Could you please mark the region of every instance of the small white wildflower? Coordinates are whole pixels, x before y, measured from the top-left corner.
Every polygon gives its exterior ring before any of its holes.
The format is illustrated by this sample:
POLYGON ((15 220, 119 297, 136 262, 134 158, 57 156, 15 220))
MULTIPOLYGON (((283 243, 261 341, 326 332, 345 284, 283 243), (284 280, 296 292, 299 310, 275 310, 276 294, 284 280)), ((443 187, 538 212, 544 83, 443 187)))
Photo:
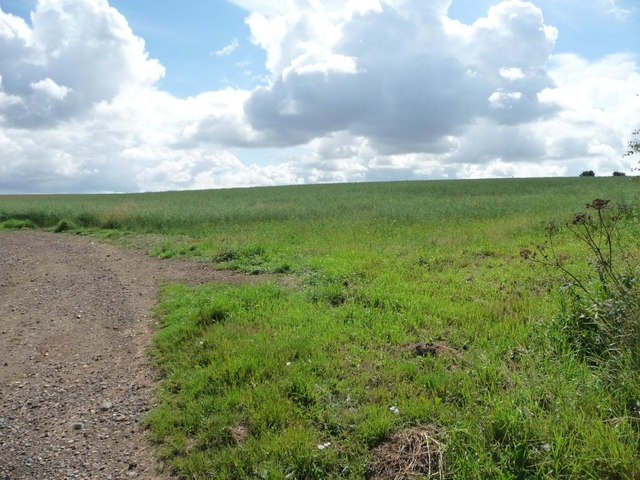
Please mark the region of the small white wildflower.
POLYGON ((286 365, 288 367, 292 365, 292 362, 287 362, 286 365))
POLYGON ((397 406, 391 406, 389 409, 393 414, 398 415, 400 414, 400 411, 397 406))
POLYGON ((323 450, 327 448, 331 445, 331 442, 327 442, 322 444, 317 445, 317 447, 319 450, 323 450))
POLYGON ((551 446, 548 444, 546 443, 542 445, 541 448, 543 451, 548 452, 551 450, 551 446))

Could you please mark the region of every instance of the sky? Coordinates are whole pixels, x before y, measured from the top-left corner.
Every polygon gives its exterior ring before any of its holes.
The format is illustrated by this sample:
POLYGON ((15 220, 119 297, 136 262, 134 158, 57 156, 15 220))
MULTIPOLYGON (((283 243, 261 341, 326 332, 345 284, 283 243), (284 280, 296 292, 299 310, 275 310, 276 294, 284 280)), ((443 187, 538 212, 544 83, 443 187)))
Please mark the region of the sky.
POLYGON ((395 180, 575 176, 586 169, 608 177, 614 170, 631 174, 639 159, 622 156, 634 130, 640 127, 640 4, 637 0, 281 0, 182 0, 0 0, 0 194, 129 192, 395 180))

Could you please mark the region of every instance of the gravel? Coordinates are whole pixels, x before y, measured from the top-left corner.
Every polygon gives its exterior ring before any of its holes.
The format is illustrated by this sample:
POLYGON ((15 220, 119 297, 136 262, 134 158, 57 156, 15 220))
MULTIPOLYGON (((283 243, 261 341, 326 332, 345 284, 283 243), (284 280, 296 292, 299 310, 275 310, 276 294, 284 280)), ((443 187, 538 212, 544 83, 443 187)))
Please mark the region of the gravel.
POLYGON ((167 261, 147 257, 139 251, 124 250, 84 237, 36 232, 0 232, 0 479, 165 479, 171 477, 155 459, 141 421, 153 403, 153 391, 157 376, 146 353, 151 340, 155 323, 153 316, 158 284, 170 280, 193 284, 211 281, 244 282, 252 278, 238 274, 215 271, 204 263, 167 261))

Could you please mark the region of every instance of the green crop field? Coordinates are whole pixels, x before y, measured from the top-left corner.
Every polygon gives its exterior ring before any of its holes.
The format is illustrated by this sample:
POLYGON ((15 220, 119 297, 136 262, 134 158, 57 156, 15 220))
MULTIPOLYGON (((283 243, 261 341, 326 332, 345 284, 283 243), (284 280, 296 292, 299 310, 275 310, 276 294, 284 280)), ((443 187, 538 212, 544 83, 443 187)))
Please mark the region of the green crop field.
MULTIPOLYGON (((180 478, 350 479, 403 478, 520 479, 531 478, 640 479, 640 380, 637 369, 638 329, 637 286, 640 183, 633 177, 408 182, 303 186, 146 194, 0 197, 0 228, 43 228, 62 232, 101 236, 164 258, 183 257, 265 277, 265 282, 249 285, 163 286, 158 313, 161 323, 151 353, 163 372, 157 404, 146 420, 160 456, 180 478), (625 265, 621 298, 610 291, 592 249, 563 225, 583 228, 574 215, 596 198, 611 200, 606 209, 616 226, 607 258, 625 265), (632 333, 607 337, 603 323, 614 309, 632 333), (579 279, 596 298, 597 313, 574 292, 579 279), (529 254, 546 242, 549 261, 529 254)), ((597 221, 603 210, 590 211, 597 221)))

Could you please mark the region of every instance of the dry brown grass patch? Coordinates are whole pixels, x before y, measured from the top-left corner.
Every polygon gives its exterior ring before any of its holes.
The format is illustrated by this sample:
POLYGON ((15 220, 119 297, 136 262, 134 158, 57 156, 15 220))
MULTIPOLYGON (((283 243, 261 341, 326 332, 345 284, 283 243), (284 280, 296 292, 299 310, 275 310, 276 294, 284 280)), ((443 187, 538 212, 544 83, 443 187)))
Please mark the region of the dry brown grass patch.
POLYGON ((420 342, 409 346, 405 348, 411 352, 416 356, 448 356, 456 358, 459 358, 461 355, 459 351, 443 341, 436 341, 432 342, 420 342))
POLYGON ((444 479, 444 435, 440 429, 433 425, 414 427, 395 432, 388 441, 375 448, 372 453, 372 460, 369 466, 368 480, 401 480, 424 479, 444 479))
POLYGON ((235 443, 239 445, 245 441, 249 434, 249 430, 244 424, 240 424, 230 429, 231 435, 235 443))

